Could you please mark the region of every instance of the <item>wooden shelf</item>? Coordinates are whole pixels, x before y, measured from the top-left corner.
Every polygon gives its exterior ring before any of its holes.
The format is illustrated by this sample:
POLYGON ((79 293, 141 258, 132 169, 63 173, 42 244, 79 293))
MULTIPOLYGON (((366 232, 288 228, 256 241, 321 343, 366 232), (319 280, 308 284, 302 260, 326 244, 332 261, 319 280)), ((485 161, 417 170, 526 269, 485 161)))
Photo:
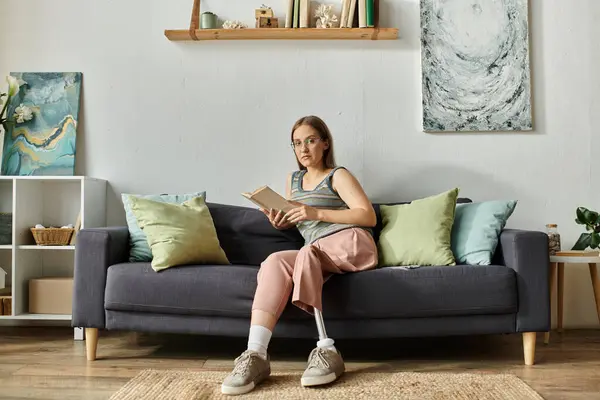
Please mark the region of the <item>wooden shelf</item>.
POLYGON ((246 28, 242 29, 207 29, 185 30, 165 30, 165 36, 172 41, 231 40, 396 40, 398 33, 398 28, 246 28))
POLYGON ((25 250, 75 250, 75 246, 71 245, 51 246, 29 245, 20 245, 19 244, 18 249, 25 250))

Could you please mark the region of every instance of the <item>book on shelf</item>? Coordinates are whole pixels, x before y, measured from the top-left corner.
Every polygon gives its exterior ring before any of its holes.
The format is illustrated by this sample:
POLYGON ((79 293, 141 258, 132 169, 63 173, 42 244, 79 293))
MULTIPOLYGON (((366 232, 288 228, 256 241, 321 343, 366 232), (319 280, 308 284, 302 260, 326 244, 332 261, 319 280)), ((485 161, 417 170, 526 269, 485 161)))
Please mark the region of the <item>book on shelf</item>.
POLYGON ((263 186, 250 193, 246 192, 241 194, 255 204, 261 208, 267 210, 273 209, 279 211, 287 212, 295 207, 290 202, 273 190, 268 186, 263 186))
POLYGON ((559 251, 555 253, 556 256, 573 257, 599 257, 600 255, 600 251, 598 250, 587 249, 585 250, 571 250, 559 251))

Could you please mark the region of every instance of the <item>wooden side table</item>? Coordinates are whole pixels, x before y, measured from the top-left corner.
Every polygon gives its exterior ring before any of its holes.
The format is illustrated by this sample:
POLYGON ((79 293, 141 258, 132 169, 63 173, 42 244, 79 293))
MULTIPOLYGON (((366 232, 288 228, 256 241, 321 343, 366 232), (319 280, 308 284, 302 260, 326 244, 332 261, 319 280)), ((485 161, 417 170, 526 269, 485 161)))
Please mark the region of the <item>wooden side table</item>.
MULTIPOLYGON (((550 256, 550 300, 552 303, 552 295, 557 285, 557 331, 562 333, 563 315, 564 274, 564 269, 565 263, 580 264, 588 264, 593 288, 597 314, 600 322, 600 278, 597 267, 600 262, 600 257, 561 256, 550 256)), ((550 332, 545 332, 545 344, 549 344, 550 332)))

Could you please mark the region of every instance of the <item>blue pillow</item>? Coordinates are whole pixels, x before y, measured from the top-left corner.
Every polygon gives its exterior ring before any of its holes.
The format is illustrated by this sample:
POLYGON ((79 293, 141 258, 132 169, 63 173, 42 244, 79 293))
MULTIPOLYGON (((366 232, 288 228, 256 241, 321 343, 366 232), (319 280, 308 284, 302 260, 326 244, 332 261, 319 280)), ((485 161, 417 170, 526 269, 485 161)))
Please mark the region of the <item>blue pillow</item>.
POLYGON ((201 197, 206 201, 206 191, 186 194, 171 194, 149 195, 123 194, 121 195, 124 206, 129 233, 130 252, 129 257, 129 262, 148 262, 152 261, 152 253, 147 241, 147 236, 138 225, 137 220, 131 209, 131 204, 129 200, 130 196, 133 196, 156 201, 175 204, 181 204, 195 197, 201 197))
POLYGON ((504 228, 508 219, 512 214, 517 204, 516 200, 498 200, 475 203, 457 204, 452 232, 451 247, 457 263, 472 265, 490 265, 498 243, 500 233, 504 228))

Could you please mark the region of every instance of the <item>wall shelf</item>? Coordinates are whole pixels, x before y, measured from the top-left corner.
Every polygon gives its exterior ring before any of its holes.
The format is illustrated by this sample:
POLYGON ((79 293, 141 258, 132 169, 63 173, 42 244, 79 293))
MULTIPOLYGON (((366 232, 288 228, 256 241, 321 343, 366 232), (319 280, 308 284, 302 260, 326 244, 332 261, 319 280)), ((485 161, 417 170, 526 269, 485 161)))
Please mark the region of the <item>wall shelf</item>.
POLYGON ((244 29, 210 29, 182 30, 165 30, 165 36, 172 41, 191 41, 214 40, 396 40, 398 33, 398 28, 246 28, 244 29))
POLYGON ((189 29, 165 30, 164 34, 170 41, 193 41, 216 40, 395 40, 398 36, 398 28, 392 28, 371 27, 365 28, 254 28, 232 29, 200 29, 200 0, 194 0, 189 29))

